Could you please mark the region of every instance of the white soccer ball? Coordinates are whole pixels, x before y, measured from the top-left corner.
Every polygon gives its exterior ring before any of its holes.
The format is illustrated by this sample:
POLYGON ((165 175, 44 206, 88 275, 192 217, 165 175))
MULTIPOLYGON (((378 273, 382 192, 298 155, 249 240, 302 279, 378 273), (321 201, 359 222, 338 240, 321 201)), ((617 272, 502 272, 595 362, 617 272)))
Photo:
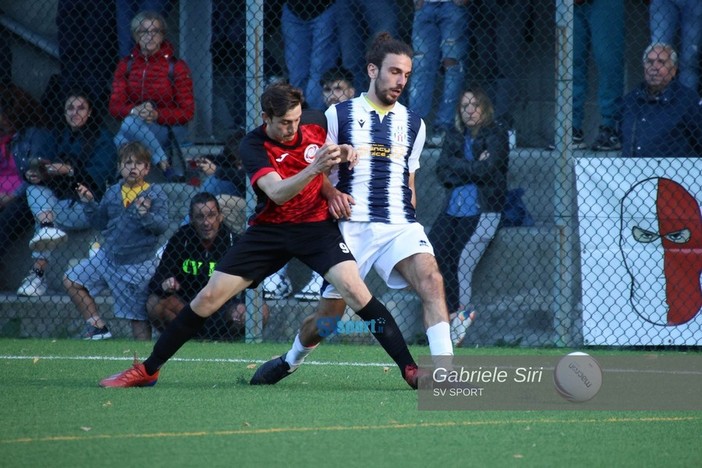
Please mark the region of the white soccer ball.
POLYGON ((588 354, 581 352, 573 352, 563 357, 558 363, 554 371, 554 382, 557 392, 564 398, 569 401, 578 403, 587 401, 593 398, 600 390, 602 383, 602 371, 597 361, 588 354))

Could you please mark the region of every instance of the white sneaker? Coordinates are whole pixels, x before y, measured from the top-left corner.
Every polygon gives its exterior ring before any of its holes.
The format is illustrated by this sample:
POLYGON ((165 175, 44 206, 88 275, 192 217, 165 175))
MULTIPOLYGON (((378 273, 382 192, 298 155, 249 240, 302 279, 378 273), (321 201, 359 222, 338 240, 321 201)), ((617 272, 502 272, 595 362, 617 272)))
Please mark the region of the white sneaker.
POLYGON ((20 296, 36 297, 45 295, 47 291, 47 286, 44 276, 40 276, 33 270, 22 282, 17 291, 17 295, 20 296))
POLYGON ((458 312, 455 317, 451 320, 450 327, 450 335, 454 346, 458 347, 464 340, 468 329, 474 321, 476 312, 473 310, 467 309, 458 312))
POLYGON ((284 299, 290 296, 292 292, 292 285, 289 279, 277 273, 275 273, 264 279, 263 284, 263 295, 264 299, 284 299))
POLYGON ((68 235, 63 231, 57 228, 44 226, 39 229, 39 230, 30 241, 29 244, 30 249, 38 251, 52 250, 65 241, 68 235))
POLYGON ((316 301, 320 299, 320 295, 321 289, 323 283, 323 279, 320 275, 315 272, 313 272, 312 278, 299 292, 294 295, 295 298, 301 301, 316 301))

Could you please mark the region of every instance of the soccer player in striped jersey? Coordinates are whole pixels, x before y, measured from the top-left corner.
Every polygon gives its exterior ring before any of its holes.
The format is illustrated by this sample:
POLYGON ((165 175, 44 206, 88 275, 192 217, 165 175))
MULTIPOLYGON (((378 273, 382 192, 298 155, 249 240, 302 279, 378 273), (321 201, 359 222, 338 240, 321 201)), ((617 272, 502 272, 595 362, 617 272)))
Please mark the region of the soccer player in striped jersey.
MULTIPOLYGON (((423 317, 432 356, 453 356, 453 348, 443 282, 431 244, 415 215, 416 197, 415 176, 426 135, 425 124, 419 116, 397 101, 407 84, 412 68, 412 50, 410 46, 393 38, 387 33, 380 33, 367 52, 367 68, 370 81, 369 91, 354 99, 337 104, 327 110, 327 143, 353 145, 359 158, 355 166, 342 163, 330 178, 337 188, 329 184, 324 188, 332 216, 337 219, 346 243, 357 260, 363 279, 374 268, 390 288, 398 289, 410 286, 420 297, 423 307, 423 317)), ((340 319, 346 306, 333 285, 325 285, 316 314, 306 318, 287 359, 295 369, 322 339, 317 330, 318 323, 331 317, 340 319)))

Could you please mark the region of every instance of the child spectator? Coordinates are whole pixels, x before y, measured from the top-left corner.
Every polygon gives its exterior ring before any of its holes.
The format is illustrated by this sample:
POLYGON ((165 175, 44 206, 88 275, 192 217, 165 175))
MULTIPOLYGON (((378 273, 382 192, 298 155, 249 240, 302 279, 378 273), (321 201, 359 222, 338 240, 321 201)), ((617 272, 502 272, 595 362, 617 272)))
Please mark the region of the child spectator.
POLYGON ((168 197, 159 185, 150 185, 145 179, 150 169, 152 156, 147 148, 139 142, 133 142, 120 147, 119 152, 122 181, 108 188, 99 204, 91 190, 83 184, 78 184, 77 193, 93 228, 101 230, 104 242, 95 255, 82 261, 67 271, 64 277, 64 286, 73 302, 86 322, 86 328, 82 338, 89 340, 99 340, 113 337, 105 321, 99 316, 94 297, 108 286, 114 298, 114 317, 131 320, 133 337, 139 340, 150 340, 151 328, 147 319, 146 306, 148 282, 153 275, 158 262, 156 252, 159 245, 159 236, 165 232, 168 226, 168 197))
POLYGON ((355 88, 353 82, 353 76, 350 71, 342 67, 334 67, 325 72, 320 81, 325 108, 348 100, 355 97, 355 88))

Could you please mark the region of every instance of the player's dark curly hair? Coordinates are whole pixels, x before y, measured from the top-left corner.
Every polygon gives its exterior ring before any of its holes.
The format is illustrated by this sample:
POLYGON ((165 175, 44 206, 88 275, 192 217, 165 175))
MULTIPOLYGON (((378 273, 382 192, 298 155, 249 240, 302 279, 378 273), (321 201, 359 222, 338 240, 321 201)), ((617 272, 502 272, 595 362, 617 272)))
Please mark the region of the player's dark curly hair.
POLYGON ((282 117, 290 110, 298 105, 302 105, 304 101, 302 90, 287 83, 276 82, 270 85, 265 89, 261 97, 261 101, 262 111, 266 113, 269 117, 282 117))
POLYGON ((387 32, 380 32, 374 38, 366 54, 366 60, 367 64, 373 64, 380 69, 384 59, 388 54, 405 55, 412 59, 414 54, 412 47, 406 43, 394 38, 387 32))

